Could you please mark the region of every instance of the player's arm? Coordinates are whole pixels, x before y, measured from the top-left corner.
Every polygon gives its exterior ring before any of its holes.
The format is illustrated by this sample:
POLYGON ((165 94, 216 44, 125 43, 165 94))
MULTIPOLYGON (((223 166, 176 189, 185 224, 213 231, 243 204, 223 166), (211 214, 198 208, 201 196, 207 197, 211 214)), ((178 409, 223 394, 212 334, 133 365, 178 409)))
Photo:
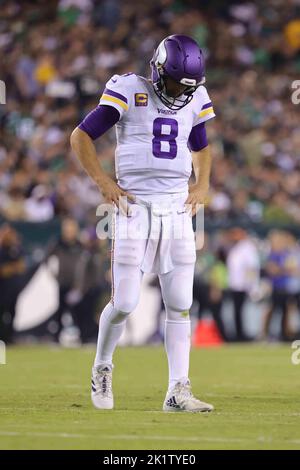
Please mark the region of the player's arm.
POLYGON ((195 215, 197 210, 196 205, 204 204, 208 193, 210 181, 211 167, 211 154, 210 147, 208 143, 205 128, 205 124, 201 123, 193 128, 189 138, 189 145, 192 155, 192 161, 196 182, 189 187, 189 195, 186 201, 186 205, 192 205, 192 215, 195 215))
POLYGON ((97 156, 95 146, 93 141, 101 136, 118 122, 120 116, 117 110, 110 106, 100 105, 92 111, 72 133, 70 138, 71 146, 82 166, 87 173, 96 184, 108 203, 115 203, 119 208, 119 198, 125 196, 132 200, 133 197, 120 188, 105 172, 102 167, 97 156))

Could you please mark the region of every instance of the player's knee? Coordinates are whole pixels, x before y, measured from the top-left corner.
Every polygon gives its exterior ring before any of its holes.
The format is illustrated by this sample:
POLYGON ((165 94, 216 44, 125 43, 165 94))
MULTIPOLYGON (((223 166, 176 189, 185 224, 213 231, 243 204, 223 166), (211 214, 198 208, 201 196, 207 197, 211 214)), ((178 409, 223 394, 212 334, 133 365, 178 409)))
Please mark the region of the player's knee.
POLYGON ((124 317, 130 314, 136 307, 138 303, 139 302, 135 299, 118 299, 114 301, 114 306, 124 317))
POLYGON ((180 317, 182 312, 185 312, 185 316, 190 309, 192 304, 192 297, 193 296, 188 293, 183 293, 175 292, 165 300, 167 310, 172 311, 178 313, 179 318, 180 317))
POLYGON ((114 305, 117 310, 124 313, 124 314, 128 314, 132 312, 137 306, 139 299, 140 283, 132 279, 122 279, 119 283, 115 292, 114 301, 114 305))
POLYGON ((193 269, 185 269, 186 273, 184 272, 172 277, 169 283, 167 283, 163 293, 164 302, 167 307, 172 310, 180 312, 190 310, 193 300, 193 269))

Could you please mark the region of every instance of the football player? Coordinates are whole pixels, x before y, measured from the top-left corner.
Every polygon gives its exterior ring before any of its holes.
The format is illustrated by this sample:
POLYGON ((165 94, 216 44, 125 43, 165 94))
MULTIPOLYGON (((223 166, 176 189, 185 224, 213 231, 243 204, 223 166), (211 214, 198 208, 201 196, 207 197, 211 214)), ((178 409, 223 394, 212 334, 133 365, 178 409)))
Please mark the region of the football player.
POLYGON ((143 273, 150 272, 158 274, 166 311, 165 334, 165 345, 169 368, 169 385, 163 405, 163 411, 201 412, 213 410, 213 406, 200 400, 193 396, 189 379, 189 361, 191 329, 189 311, 192 301, 194 266, 196 257, 191 215, 195 214, 198 205, 204 203, 208 191, 211 165, 211 157, 204 123, 215 116, 210 98, 204 86, 205 74, 203 53, 194 40, 184 35, 173 35, 164 39, 159 45, 151 61, 152 75, 150 80, 132 73, 113 76, 107 83, 97 108, 92 111, 72 133, 71 144, 83 167, 99 188, 106 201, 115 205, 113 248, 112 253, 112 298, 101 314, 96 356, 92 372, 92 402, 97 409, 113 409, 112 381, 113 353, 124 329, 127 317, 137 307, 143 273), (117 135, 116 162, 117 183, 107 176, 98 160, 93 141, 115 125, 117 135), (193 165, 196 182, 188 186, 193 165), (174 228, 185 227, 180 236, 174 234, 174 228), (137 236, 142 225, 147 236, 137 236), (130 229, 126 237, 121 236, 125 228, 130 229), (124 196, 128 202, 127 206, 123 200, 124 196), (187 207, 193 208, 188 213, 187 207))

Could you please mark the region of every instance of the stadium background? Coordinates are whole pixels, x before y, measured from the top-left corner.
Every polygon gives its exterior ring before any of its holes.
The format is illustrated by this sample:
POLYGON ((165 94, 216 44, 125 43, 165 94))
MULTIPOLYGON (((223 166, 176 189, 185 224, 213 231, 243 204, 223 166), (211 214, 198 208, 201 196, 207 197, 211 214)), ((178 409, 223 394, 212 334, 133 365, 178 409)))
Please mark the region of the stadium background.
MULTIPOLYGON (((149 77, 149 61, 156 45, 168 34, 181 33, 193 36, 205 52, 207 59, 207 85, 217 116, 207 127, 213 155, 213 166, 209 204, 205 211, 205 249, 199 252, 196 270, 195 301, 192 311, 195 326, 201 314, 201 332, 215 333, 209 318, 213 316, 226 340, 239 341, 252 339, 291 340, 299 335, 300 251, 298 243, 300 214, 300 132, 299 107, 291 101, 292 82, 300 76, 300 4, 298 0, 238 1, 181 1, 177 0, 129 1, 110 0, 12 1, 1 0, 0 5, 0 77, 7 85, 7 103, 0 107, 0 333, 5 341, 44 340, 59 341, 67 345, 77 341, 79 332, 83 342, 94 341, 97 331, 97 315, 109 296, 110 282, 109 246, 95 237, 96 209, 102 198, 72 155, 69 143, 70 133, 88 111, 96 105, 108 78, 115 73, 135 72, 149 77), (236 285, 236 272, 245 281, 241 287, 236 285), (11 324, 14 313, 16 334, 12 337, 11 324), (249 262, 249 249, 257 262, 249 262)), ((146 281, 140 306, 130 322, 124 343, 161 342, 160 301, 155 278, 146 281)), ((113 176, 114 130, 97 141, 97 149, 103 165, 113 176)))

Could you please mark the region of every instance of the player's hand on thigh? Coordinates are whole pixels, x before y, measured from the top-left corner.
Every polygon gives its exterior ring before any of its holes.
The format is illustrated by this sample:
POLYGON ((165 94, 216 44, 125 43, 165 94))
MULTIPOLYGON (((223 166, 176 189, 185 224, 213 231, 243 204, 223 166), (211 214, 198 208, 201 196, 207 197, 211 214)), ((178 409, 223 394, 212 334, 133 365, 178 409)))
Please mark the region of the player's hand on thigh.
POLYGON ((189 212, 191 216, 193 216, 197 213, 200 208, 201 205, 203 205, 207 204, 208 190, 208 188, 204 188, 200 186, 195 184, 196 185, 191 185, 189 188, 189 194, 186 201, 185 200, 185 204, 188 214, 189 212))
POLYGON ((99 188, 106 202, 110 204, 116 204, 116 205, 124 215, 129 215, 129 206, 128 202, 134 202, 135 199, 133 195, 130 194, 118 186, 116 182, 112 180, 109 176, 105 175, 99 183, 99 188))

